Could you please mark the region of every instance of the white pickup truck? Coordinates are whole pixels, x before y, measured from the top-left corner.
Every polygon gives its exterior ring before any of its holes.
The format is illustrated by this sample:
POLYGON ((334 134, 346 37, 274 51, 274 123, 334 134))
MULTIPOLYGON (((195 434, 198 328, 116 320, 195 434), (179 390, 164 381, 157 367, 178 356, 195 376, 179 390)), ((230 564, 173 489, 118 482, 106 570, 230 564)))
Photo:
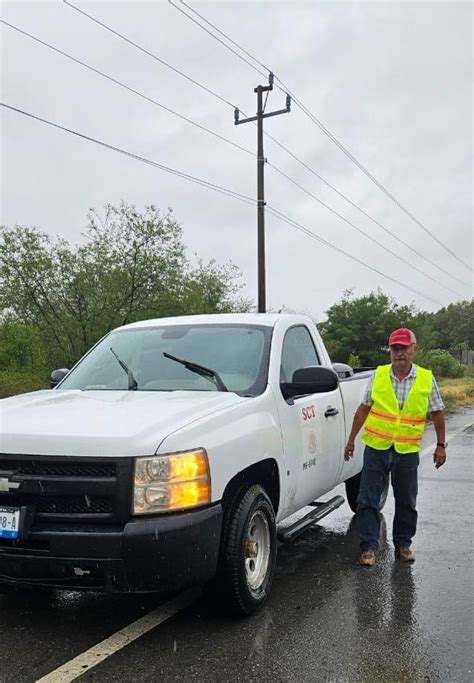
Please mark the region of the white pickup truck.
POLYGON ((362 462, 361 446, 349 463, 343 457, 345 440, 368 375, 354 375, 347 366, 334 368, 313 322, 303 315, 230 314, 181 317, 142 321, 115 329, 98 342, 72 369, 52 372, 53 389, 8 398, 0 402, 0 583, 127 592, 156 591, 170 593, 197 583, 211 585, 228 612, 250 614, 264 603, 273 580, 278 540, 290 540, 344 501, 340 495, 323 504, 316 500, 345 480, 350 506, 355 507, 362 462), (276 525, 310 504, 310 512, 285 529, 276 525))

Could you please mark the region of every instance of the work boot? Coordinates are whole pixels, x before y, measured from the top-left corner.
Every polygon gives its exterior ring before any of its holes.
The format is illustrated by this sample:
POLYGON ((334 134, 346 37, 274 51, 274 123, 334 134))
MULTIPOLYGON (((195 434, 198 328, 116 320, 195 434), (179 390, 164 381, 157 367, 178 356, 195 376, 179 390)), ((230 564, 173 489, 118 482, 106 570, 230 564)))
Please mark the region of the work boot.
POLYGON ((363 551, 359 558, 359 564, 363 566, 374 566, 376 559, 374 551, 369 549, 370 550, 367 550, 363 551))
POLYGON ((415 556, 412 550, 408 547, 395 547, 395 557, 403 562, 415 562, 415 556))

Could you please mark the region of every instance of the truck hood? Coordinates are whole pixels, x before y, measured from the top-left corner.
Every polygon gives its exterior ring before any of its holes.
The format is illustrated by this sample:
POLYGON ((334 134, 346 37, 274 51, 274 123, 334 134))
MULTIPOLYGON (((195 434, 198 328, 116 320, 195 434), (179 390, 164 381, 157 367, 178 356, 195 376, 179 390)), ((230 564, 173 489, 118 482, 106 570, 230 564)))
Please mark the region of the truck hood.
MULTIPOLYGON (((155 453, 163 439, 175 431, 199 419, 241 402, 251 400, 230 392, 191 392, 187 391, 161 392, 115 391, 46 390, 0 400, 0 452, 12 454, 93 456, 122 456, 149 455, 155 453)), ((183 444, 183 449, 202 446, 202 444, 183 444)))

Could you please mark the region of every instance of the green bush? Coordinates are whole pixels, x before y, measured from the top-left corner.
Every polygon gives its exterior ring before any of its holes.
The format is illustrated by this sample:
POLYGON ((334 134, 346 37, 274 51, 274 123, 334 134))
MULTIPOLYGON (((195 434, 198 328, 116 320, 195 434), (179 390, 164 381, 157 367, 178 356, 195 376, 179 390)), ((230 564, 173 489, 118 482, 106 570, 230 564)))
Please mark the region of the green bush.
POLYGON ((456 378, 464 376, 465 372, 465 367, 451 355, 448 351, 440 349, 433 349, 435 350, 423 351, 418 352, 415 362, 422 367, 432 370, 433 374, 437 377, 456 378))
POLYGON ((353 368, 361 367, 362 365, 360 358, 357 354, 351 353, 348 360, 348 365, 353 368))
POLYGON ((2 370, 0 373, 0 398, 4 398, 10 396, 48 388, 48 384, 44 377, 40 375, 23 371, 9 370, 2 370))

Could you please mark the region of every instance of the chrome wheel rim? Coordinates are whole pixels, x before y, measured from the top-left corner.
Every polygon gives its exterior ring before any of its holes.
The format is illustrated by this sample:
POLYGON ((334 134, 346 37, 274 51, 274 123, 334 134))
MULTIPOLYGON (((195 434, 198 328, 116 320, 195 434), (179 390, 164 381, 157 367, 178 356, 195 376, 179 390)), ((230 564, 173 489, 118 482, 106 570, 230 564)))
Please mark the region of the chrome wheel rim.
POLYGON ((252 516, 248 524, 244 545, 245 567, 247 583, 251 590, 256 591, 260 589, 266 578, 270 561, 271 542, 269 525, 266 517, 262 511, 257 510, 252 516))

